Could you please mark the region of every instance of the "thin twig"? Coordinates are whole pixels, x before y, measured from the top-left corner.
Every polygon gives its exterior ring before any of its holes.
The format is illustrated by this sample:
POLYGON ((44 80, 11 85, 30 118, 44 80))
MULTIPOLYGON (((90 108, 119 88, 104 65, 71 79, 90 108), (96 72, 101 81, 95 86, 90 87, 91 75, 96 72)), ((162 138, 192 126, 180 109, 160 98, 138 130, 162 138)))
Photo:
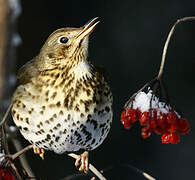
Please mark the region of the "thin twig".
POLYGON ((2 138, 5 151, 5 154, 9 154, 10 153, 6 137, 6 133, 4 132, 4 128, 5 126, 4 125, 11 109, 12 108, 12 104, 11 102, 7 109, 5 114, 4 114, 3 118, 0 123, 0 126, 2 130, 2 137, 0 138, 2 138))
POLYGON ((12 163, 10 165, 13 170, 14 170, 16 178, 19 180, 23 180, 23 179, 18 171, 18 170, 15 165, 16 164, 12 163))
POLYGON ((156 180, 156 179, 147 173, 129 164, 124 164, 121 166, 127 167, 131 169, 137 173, 140 174, 146 178, 146 179, 151 180, 156 180))
MULTIPOLYGON (((142 176, 148 180, 156 180, 156 179, 147 173, 142 170, 139 169, 134 166, 133 166, 129 164, 124 164, 118 163, 120 164, 116 163, 118 164, 108 166, 108 167, 100 171, 102 173, 104 173, 111 170, 115 168, 119 169, 119 167, 122 167, 124 170, 124 167, 128 168, 135 172, 136 173, 140 174, 142 176)), ((75 173, 77 174, 73 174, 65 177, 66 178, 60 179, 63 180, 68 180, 75 179, 79 177, 86 176, 88 176, 88 174, 80 173, 75 173)))
MULTIPOLYGON (((24 167, 27 173, 30 177, 35 177, 35 176, 28 162, 27 161, 26 156, 24 154, 20 154, 22 155, 19 157, 20 162, 22 166, 23 167, 24 167)), ((18 152, 22 149, 22 145, 21 145, 20 141, 19 141, 15 138, 13 138, 11 139, 13 144, 18 152)))
POLYGON ((0 126, 2 126, 5 122, 8 116, 12 106, 12 102, 7 109, 5 114, 1 122, 0 121, 0 126))
POLYGON ((16 153, 11 155, 5 155, 5 157, 9 157, 13 160, 17 158, 24 153, 29 150, 33 148, 33 145, 28 145, 28 146, 24 148, 16 153))
MULTIPOLYGON (((29 150, 33 148, 33 145, 28 145, 28 146, 24 148, 16 153, 12 155, 5 155, 5 157, 8 157, 12 159, 13 160, 17 158, 24 153, 29 150)), ((106 179, 95 167, 91 164, 89 164, 89 169, 101 180, 106 180, 106 179)), ((77 157, 79 156, 73 153, 71 153, 67 155, 69 155, 69 156, 75 159, 79 158, 77 157)))
MULTIPOLYGON (((106 179, 95 167, 91 164, 89 164, 89 169, 101 180, 106 180, 106 179)), ((78 157, 79 156, 73 153, 69 153, 68 156, 73 157, 71 158, 77 159, 78 157)))
MULTIPOLYGON (((120 167, 122 167, 124 170, 124 167, 128 168, 141 175, 145 177, 146 179, 151 180, 156 180, 156 179, 147 173, 139 169, 132 165, 128 164, 120 164, 122 163, 115 165, 117 169, 120 167)), ((110 166, 103 170, 101 170, 101 172, 105 172, 109 170, 111 170, 115 167, 113 166, 114 165, 110 166)))
POLYGON ((159 71, 157 78, 158 79, 160 79, 163 73, 164 66, 167 50, 168 46, 171 38, 175 30, 176 26, 177 25, 182 22, 195 20, 195 17, 193 16, 191 17, 185 17, 177 20, 173 26, 172 27, 169 33, 164 46, 163 51, 161 62, 160 68, 159 71))
POLYGON ((195 16, 191 16, 193 17, 185 17, 177 20, 172 27, 169 33, 164 46, 161 60, 161 63, 157 77, 152 80, 144 85, 140 90, 133 94, 129 100, 125 103, 124 109, 127 109, 129 105, 129 104, 137 94, 143 90, 153 82, 156 80, 159 81, 161 79, 163 72, 165 61, 166 56, 169 43, 172 36, 174 32, 177 25, 182 22, 195 20, 195 16))
POLYGON ((132 102, 136 95, 142 91, 148 86, 157 80, 156 79, 155 77, 154 79, 153 79, 145 84, 142 88, 140 88, 137 92, 133 94, 129 100, 125 103, 124 108, 125 109, 127 109, 129 107, 129 103, 132 102))
POLYGON ((10 150, 8 144, 7 139, 6 135, 7 136, 5 128, 5 126, 1 126, 3 127, 3 131, 1 132, 3 132, 3 136, 4 146, 5 154, 10 154, 10 150))
POLYGON ((71 180, 79 177, 83 177, 90 176, 89 174, 81 173, 74 173, 76 174, 72 174, 67 176, 60 180, 71 180))

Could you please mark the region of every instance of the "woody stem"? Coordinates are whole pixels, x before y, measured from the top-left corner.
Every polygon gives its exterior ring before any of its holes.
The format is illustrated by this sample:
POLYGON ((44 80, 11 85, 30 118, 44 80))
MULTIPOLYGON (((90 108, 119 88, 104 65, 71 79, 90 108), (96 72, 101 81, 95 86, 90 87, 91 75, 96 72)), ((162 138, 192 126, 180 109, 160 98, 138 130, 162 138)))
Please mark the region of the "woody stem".
POLYGON ((169 33, 164 46, 163 51, 161 62, 161 63, 160 67, 159 72, 156 78, 158 81, 162 76, 164 67, 165 61, 166 56, 169 43, 172 36, 174 32, 177 25, 182 22, 195 20, 195 17, 193 16, 191 17, 185 17, 177 20, 173 26, 172 27, 169 33))

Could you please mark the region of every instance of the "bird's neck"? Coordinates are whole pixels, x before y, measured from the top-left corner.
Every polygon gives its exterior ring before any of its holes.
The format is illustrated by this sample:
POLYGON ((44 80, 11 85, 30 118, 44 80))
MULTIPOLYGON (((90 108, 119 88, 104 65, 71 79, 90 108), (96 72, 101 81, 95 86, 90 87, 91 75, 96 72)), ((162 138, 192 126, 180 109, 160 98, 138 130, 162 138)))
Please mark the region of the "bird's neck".
POLYGON ((76 78, 74 79, 80 80, 84 80, 91 79, 93 76, 93 69, 91 64, 85 60, 86 61, 81 61, 79 62, 73 67, 69 70, 69 73, 74 74, 72 75, 76 78))
POLYGON ((63 78, 69 77, 71 77, 70 76, 74 78, 74 80, 80 80, 80 81, 89 79, 93 78, 94 72, 95 74, 93 66, 87 59, 87 49, 85 50, 81 48, 79 48, 79 49, 75 51, 74 56, 68 57, 58 56, 58 59, 55 55, 48 54, 43 56, 41 52, 37 58, 37 61, 34 63, 38 63, 37 67, 39 67, 39 71, 44 73, 45 71, 50 74, 52 74, 56 71, 60 73, 60 74, 64 74, 63 78))

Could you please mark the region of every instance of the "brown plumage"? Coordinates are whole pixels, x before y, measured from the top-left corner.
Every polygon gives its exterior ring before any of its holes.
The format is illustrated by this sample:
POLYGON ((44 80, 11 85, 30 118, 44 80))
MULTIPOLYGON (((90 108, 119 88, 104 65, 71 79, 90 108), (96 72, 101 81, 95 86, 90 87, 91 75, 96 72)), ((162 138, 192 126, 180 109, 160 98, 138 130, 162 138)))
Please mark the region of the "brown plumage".
MULTIPOLYGON (((51 150, 57 153, 76 151, 82 149, 87 151, 92 150, 99 146, 104 140, 109 132, 112 120, 112 95, 109 87, 103 76, 91 63, 87 58, 88 54, 88 36, 95 27, 99 21, 95 18, 82 28, 65 28, 59 29, 50 35, 40 51, 39 55, 27 63, 19 70, 18 77, 20 84, 17 88, 14 94, 13 99, 12 115, 15 123, 20 130, 23 136, 31 143, 35 145, 34 151, 40 154, 44 152, 44 149, 51 150)), ((80 170, 88 171, 88 161, 85 157, 89 154, 85 152, 76 162, 76 165, 79 165, 81 159, 81 165, 80 170)))

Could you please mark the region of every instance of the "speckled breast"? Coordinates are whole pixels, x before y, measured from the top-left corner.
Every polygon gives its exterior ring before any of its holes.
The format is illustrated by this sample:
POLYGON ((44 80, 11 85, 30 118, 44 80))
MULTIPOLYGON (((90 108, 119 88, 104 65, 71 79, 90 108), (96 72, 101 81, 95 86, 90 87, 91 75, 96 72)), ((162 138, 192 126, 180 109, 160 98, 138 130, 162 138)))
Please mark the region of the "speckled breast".
POLYGON ((110 129, 112 118, 112 95, 109 87, 102 77, 95 76, 90 79, 77 79, 73 76, 70 75, 65 78, 63 73, 59 73, 58 71, 54 71, 49 74, 43 74, 38 77, 34 78, 28 83, 24 85, 20 85, 15 92, 13 99, 12 115, 15 123, 20 130, 23 136, 31 143, 36 145, 41 148, 51 150, 57 153, 62 153, 66 151, 76 151, 80 149, 90 150, 94 149, 100 145, 106 137, 110 129))

